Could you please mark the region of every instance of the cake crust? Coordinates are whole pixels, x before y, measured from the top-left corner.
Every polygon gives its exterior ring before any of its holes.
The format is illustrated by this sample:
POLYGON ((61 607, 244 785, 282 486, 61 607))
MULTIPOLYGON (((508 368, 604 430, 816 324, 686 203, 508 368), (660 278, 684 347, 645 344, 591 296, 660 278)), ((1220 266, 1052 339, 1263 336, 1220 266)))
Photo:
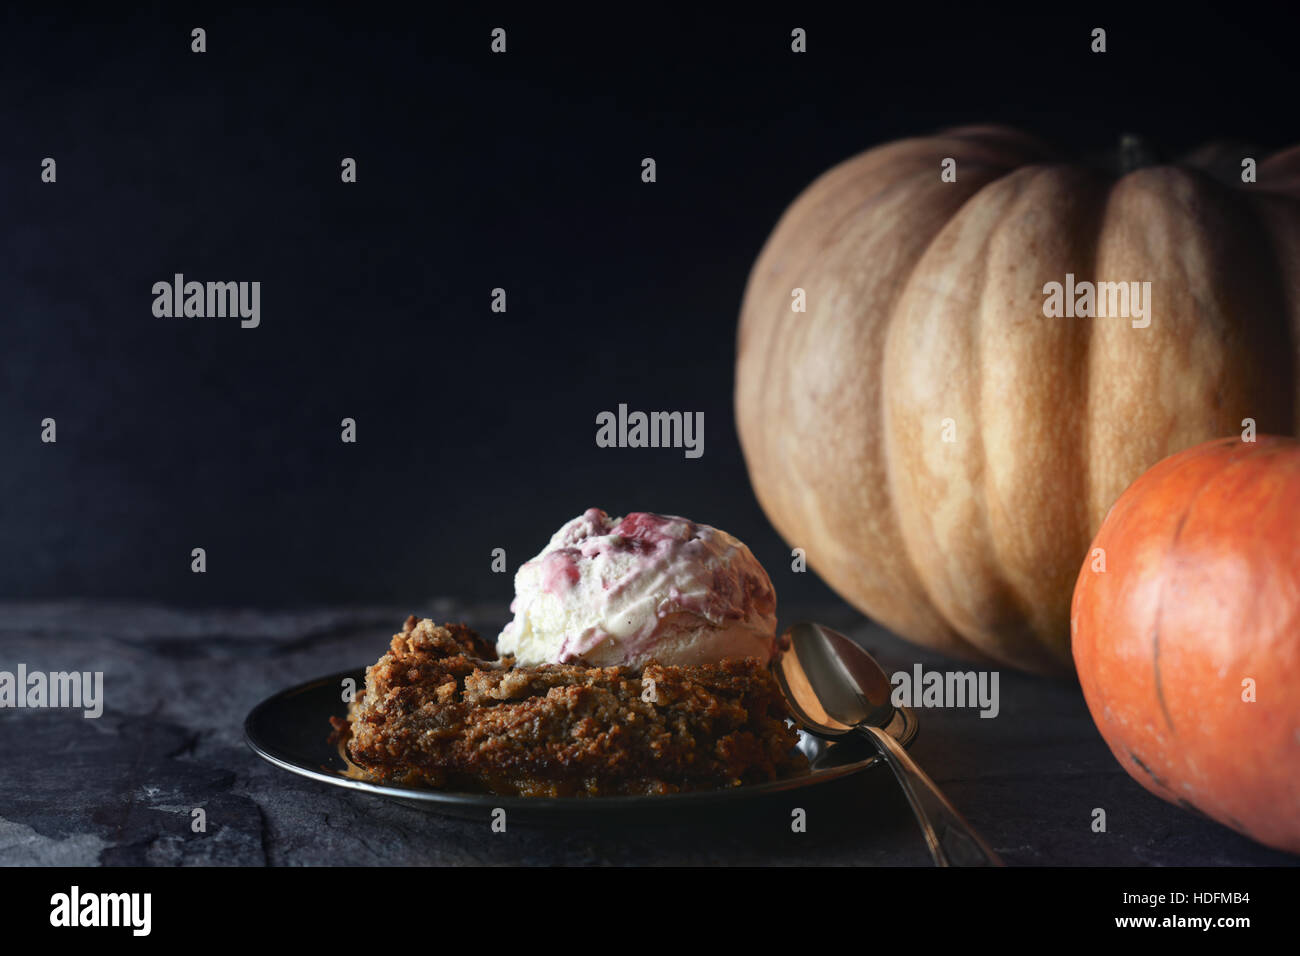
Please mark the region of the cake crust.
POLYGON ((642 669, 556 664, 517 668, 511 658, 496 662, 486 643, 465 624, 440 625, 411 616, 392 640, 388 653, 367 669, 365 689, 349 709, 348 720, 331 720, 352 762, 374 779, 475 792, 535 796, 590 796, 665 793, 769 781, 807 769, 806 759, 796 750, 797 732, 785 722, 790 715, 774 678, 758 658, 727 659, 715 664, 680 667, 648 663, 642 669))

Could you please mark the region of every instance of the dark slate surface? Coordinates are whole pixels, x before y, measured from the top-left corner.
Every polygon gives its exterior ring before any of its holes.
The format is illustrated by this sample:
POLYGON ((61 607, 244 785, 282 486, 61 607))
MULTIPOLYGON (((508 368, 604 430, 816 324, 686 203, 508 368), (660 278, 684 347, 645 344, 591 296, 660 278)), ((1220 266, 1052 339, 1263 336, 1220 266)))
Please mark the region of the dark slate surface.
MULTIPOLYGON (((269 613, 248 610, 184 611, 142 606, 66 603, 4 605, 0 637, 0 670, 104 670, 106 707, 98 721, 67 711, 0 710, 0 739, 7 770, 0 778, 0 863, 85 865, 576 864, 929 864, 919 833, 888 771, 880 767, 797 803, 808 811, 808 833, 790 833, 789 807, 779 803, 686 819, 532 827, 512 822, 505 834, 492 833, 486 821, 451 819, 296 777, 257 758, 241 739, 244 716, 259 700, 287 686, 376 660, 409 610, 441 620, 464 619, 492 636, 504 607, 466 607, 434 600, 413 608, 335 608, 269 613), (189 812, 199 806, 207 812, 208 832, 191 833, 189 812)), ((914 756, 1009 863, 1091 865, 1294 864, 1297 859, 1259 846, 1222 827, 1159 801, 1125 775, 1094 730, 1076 685, 1001 673, 1001 715, 981 720, 974 711, 925 710, 914 756), (1107 810, 1108 833, 1093 833, 1090 824, 1095 807, 1107 810)), ((839 606, 784 610, 834 624, 864 643, 888 670, 940 664, 839 606)))

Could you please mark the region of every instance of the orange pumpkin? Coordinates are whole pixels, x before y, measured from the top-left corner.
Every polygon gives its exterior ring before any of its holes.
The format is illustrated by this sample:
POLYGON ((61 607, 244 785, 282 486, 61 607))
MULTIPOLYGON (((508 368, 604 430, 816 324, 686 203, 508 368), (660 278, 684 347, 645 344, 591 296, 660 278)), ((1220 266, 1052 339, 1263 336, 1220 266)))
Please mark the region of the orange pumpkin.
POLYGON ((922 645, 1041 671, 1069 671, 1069 599, 1081 558, 1111 504, 1142 471, 1167 455, 1210 438, 1239 433, 1246 417, 1266 432, 1293 434, 1300 401, 1300 146, 1258 161, 1258 183, 1241 183, 1241 151, 1205 148, 1179 165, 1146 166, 1115 177, 1059 159, 1023 132, 980 126, 891 143, 865 152, 820 176, 786 211, 754 265, 745 294, 739 332, 735 400, 738 430, 755 494, 777 530, 839 594, 890 629, 922 645), (1045 287, 1068 278, 1095 283, 1150 282, 1149 325, 1122 317, 1048 317, 1045 287), (1228 156, 1236 173, 1229 183, 1211 177, 1228 156), (956 181, 943 177, 948 158, 956 181))
POLYGON ((1232 439, 1207 442, 1163 460, 1140 477, 1117 501, 1102 525, 1077 580, 1072 603, 1073 656, 1087 704, 1099 730, 1121 764, 1144 787, 1166 800, 1201 812, 1265 844, 1300 853, 1300 442, 1262 436, 1255 444, 1232 439))

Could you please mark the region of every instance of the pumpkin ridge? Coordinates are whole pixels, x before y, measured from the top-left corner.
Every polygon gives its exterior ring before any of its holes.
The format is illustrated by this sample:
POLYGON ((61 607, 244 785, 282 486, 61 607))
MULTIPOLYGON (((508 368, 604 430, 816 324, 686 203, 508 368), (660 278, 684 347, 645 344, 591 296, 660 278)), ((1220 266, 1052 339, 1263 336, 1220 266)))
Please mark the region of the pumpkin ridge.
MULTIPOLYGON (((886 376, 891 341, 897 333, 897 323, 891 323, 886 329, 881 355, 879 415, 886 452, 884 457, 889 499, 894 509, 894 519, 901 545, 900 554, 924 599, 948 625, 949 639, 963 653, 974 655, 977 659, 984 656, 959 623, 953 621, 952 616, 936 599, 935 590, 927 579, 906 527, 904 513, 908 506, 908 496, 899 492, 899 455, 896 450, 897 439, 890 424, 889 380, 886 376)), ((890 315, 894 314, 913 288, 921 282, 920 269, 935 248, 935 243, 948 232, 986 187, 1001 181, 1003 177, 998 177, 974 189, 950 213, 924 241, 919 254, 896 284, 890 307, 890 315)))
MULTIPOLYGON (((1094 277, 1099 237, 1106 225, 1105 217, 1115 185, 1111 178, 1089 167, 1076 167, 1066 163, 1033 164, 1018 170, 1027 181, 1009 208, 1007 218, 999 223, 993 239, 1021 228, 1018 206, 1036 207, 1039 198, 1035 193, 1035 183, 1048 176, 1047 186, 1068 186, 1071 192, 1096 191, 1099 202, 1082 201, 1065 206, 1059 211, 1069 217, 1061 220, 1059 231, 1071 236, 1091 227, 1088 235, 1069 244, 1061 258, 1051 262, 1040 260, 1044 275, 1059 275, 1054 270, 1061 267, 1080 276, 1094 277)), ((1071 320, 1082 342, 1073 340, 1068 329, 1059 341, 1046 340, 1041 344, 1038 361, 1050 360, 1057 348, 1077 360, 1064 363, 1064 372, 1070 379, 1064 387, 1075 399, 1076 413, 1070 422, 1071 445, 1079 444, 1085 466, 1069 470, 1079 485, 1068 492, 1079 504, 1066 518, 1079 542, 1079 552, 1061 572, 1069 588, 1086 554, 1095 528, 1091 525, 1088 506, 1091 490, 1090 457, 1091 362, 1095 322, 1071 320)), ((1000 583, 1013 598, 1019 615, 1029 626, 1032 666, 1023 657, 1015 663, 1037 670, 1060 670, 1061 658, 1047 650, 1052 636, 1036 619, 1035 610, 1042 601, 1016 584, 1009 567, 1010 553, 1005 553, 1003 534, 991 534, 1000 583)), ((992 467, 987 469, 984 493, 986 500, 996 500, 991 482, 997 473, 992 467)), ((981 418, 997 413, 996 407, 981 404, 981 418)), ((983 350, 979 356, 980 368, 988 368, 983 350)), ((987 295, 987 284, 980 297, 981 304, 987 295)), ((999 277, 987 274, 986 279, 996 282, 999 277)), ((1069 629, 1067 611, 1066 634, 1069 629)))
MULTIPOLYGON (((1081 494, 1082 516, 1086 526, 1086 536, 1090 543, 1106 515, 1093 516, 1093 502, 1096 486, 1104 483, 1093 471, 1102 465, 1094 453, 1094 431, 1096 410, 1095 391, 1100 390, 1099 376, 1095 375, 1094 348, 1099 347, 1096 322, 1090 321, 1083 324, 1086 329, 1083 351, 1080 426, 1077 436, 1080 443, 1082 468, 1081 494)), ((1087 273, 1095 282, 1098 272, 1099 250, 1103 236, 1111 222, 1116 180, 1105 182, 1103 177, 1097 181, 1105 184, 1104 196, 1089 241, 1081 246, 1088 251, 1087 273)), ((1080 561, 1087 561, 1090 546, 1089 542, 1080 561)))
MULTIPOLYGON (((983 420, 992 403, 988 396, 988 379, 986 362, 990 314, 997 315, 1001 309, 993 301, 992 286, 1000 277, 991 275, 988 253, 994 244, 1004 241, 1003 232, 1013 222, 1017 224, 1016 211, 1024 204, 1026 195, 1032 194, 1031 184, 1053 168, 1042 164, 1029 164, 1018 169, 1004 180, 1008 184, 1015 180, 1015 192, 1008 198, 1000 216, 985 236, 981 245, 971 256, 979 261, 980 281, 974 312, 977 318, 973 334, 976 350, 976 414, 983 420)), ((1032 610, 1032 600, 1014 582, 1008 566, 1008 556, 1003 552, 992 515, 991 502, 1001 503, 996 484, 997 475, 990 459, 983 431, 977 429, 979 436, 980 509, 991 567, 992 588, 1008 599, 1018 618, 1029 620, 1032 610)), ((1042 661, 1038 653, 1022 654, 1019 645, 1013 659, 1019 661, 1028 658, 1040 666, 1045 662, 1049 667, 1053 661, 1042 661)), ((1038 650, 1036 640, 1028 644, 1034 651, 1038 650)))
MULTIPOLYGON (((1181 536, 1198 502, 1227 472, 1249 460, 1252 451, 1244 443, 1232 438, 1225 438, 1222 443, 1233 442, 1239 446, 1229 452, 1227 460, 1222 467, 1209 473, 1187 502, 1179 517, 1169 544, 1165 550, 1164 561, 1177 564, 1179 560, 1177 550, 1181 536)), ((1164 695, 1160 666, 1159 641, 1162 615, 1170 580, 1166 578, 1162 581, 1152 630, 1153 676, 1154 688, 1158 704, 1171 733, 1178 734, 1164 695)))
MULTIPOLYGON (((998 473, 990 461, 988 443, 982 430, 974 427, 971 440, 974 475, 972 500, 978 512, 979 550, 984 557, 983 580, 980 603, 1001 606, 1000 619, 1023 622, 1017 627, 998 624, 984 630, 968 630, 963 622, 974 605, 967 603, 955 609, 935 596, 951 587, 950 580, 936 583, 923 578, 925 593, 978 658, 1042 672, 1060 672, 1064 661, 1044 644, 1033 614, 1035 598, 1017 582, 1025 572, 1004 548, 1000 527, 1007 519, 995 517, 994 510, 1016 511, 997 490, 998 473), (998 646, 997 654, 981 649, 992 641, 998 646)), ((985 374, 988 347, 1004 326, 992 321, 1000 314, 996 285, 1002 276, 993 272, 990 251, 996 244, 1008 244, 1005 231, 1017 229, 1023 206, 1033 207, 1039 183, 1049 185, 1076 177, 1099 184, 1103 181, 1090 170, 1077 171, 1067 164, 1026 163, 981 190, 978 195, 984 202, 999 204, 985 233, 959 243, 970 272, 962 276, 963 286, 978 290, 972 296, 971 321, 955 323, 976 360, 970 363, 973 412, 978 422, 996 411, 985 374), (989 190, 1007 191, 1003 196, 991 196, 989 190)), ((961 229, 965 220, 990 216, 988 210, 970 211, 974 196, 960 207, 944 227, 944 231, 961 229)), ((916 273, 927 264, 922 259, 908 277, 908 285, 928 279, 916 273)), ((1071 560, 1064 576, 1067 588, 1076 574, 1077 562, 1071 560)), ((908 559, 917 566, 913 542, 904 537, 908 559)), ((1078 536, 1084 551, 1091 531, 1085 524, 1078 536)), ((1084 241, 1066 253, 1067 260, 1074 252, 1094 248, 1084 241)), ((922 313, 941 308, 932 301, 921 301, 922 313)), ((896 457, 891 446, 884 457, 892 465, 896 457)), ((1077 378, 1072 390, 1083 390, 1077 378)), ((956 577, 968 577, 959 568, 956 577)), ((1080 469, 1081 484, 1087 478, 1080 469)), ((951 256, 951 250, 937 250, 951 256)))
MULTIPOLYGON (((1051 163, 1049 150, 1035 139, 1030 143, 1040 154, 1013 165, 978 164, 1002 170, 1002 174, 976 186, 951 212, 947 219, 925 241, 923 249, 897 286, 898 290, 887 305, 888 312, 893 316, 907 291, 918 278, 918 273, 938 239, 958 222, 987 190, 1005 187, 1015 179, 1015 193, 1004 202, 1008 208, 1016 203, 1026 190, 1020 181, 1037 177, 1063 164, 1051 163)), ((1004 663, 1010 662, 1033 669, 1059 669, 1059 661, 1033 641, 1028 644, 1028 654, 1018 653, 1026 648, 1022 644, 1015 655, 994 656, 982 648, 982 635, 974 637, 952 621, 949 612, 943 609, 930 582, 922 575, 918 561, 907 535, 902 532, 900 520, 900 538, 904 545, 902 552, 926 599, 947 622, 952 635, 965 655, 971 659, 1004 663)), ((978 294, 975 299, 973 330, 970 339, 980 354, 975 369, 983 370, 983 340, 984 302, 991 283, 987 260, 983 254, 1001 225, 1000 219, 982 238, 980 248, 971 258, 978 260, 978 294)), ((995 559, 999 557, 988 511, 990 471, 985 443, 978 428, 970 428, 978 440, 977 465, 981 491, 979 503, 986 542, 985 553, 995 559)), ((994 581, 997 591, 1008 598, 1021 618, 1027 617, 1028 600, 1013 584, 1000 559, 994 581)), ((889 496, 896 509, 901 499, 895 491, 895 455, 886 454, 886 470, 890 483, 889 496)), ((965 135, 957 130, 944 131, 940 136, 966 144, 981 142, 975 128, 970 128, 973 135, 965 135)), ((975 376, 974 406, 982 415, 985 378, 978 371, 975 376)), ((888 418, 888 403, 882 387, 880 407, 882 418, 888 418)), ((883 431, 889 448, 891 430, 886 423, 883 431)), ((885 335, 892 334, 892 322, 885 335)), ((996 134, 1003 128, 991 127, 996 134)))
MULTIPOLYGON (((1160 631, 1165 599, 1165 589, 1162 585, 1152 629, 1152 661, 1154 690, 1160 710, 1171 733, 1178 734, 1175 726, 1165 698, 1160 663, 1160 631)), ((1180 518, 1169 551, 1173 550, 1187 520, 1186 511, 1180 518)))
MULTIPOLYGON (((936 312, 945 306, 927 286, 932 276, 932 259, 959 250, 966 273, 962 273, 962 286, 977 291, 972 297, 969 320, 954 322, 949 334, 960 335, 964 346, 983 355, 985 310, 991 279, 985 254, 1005 214, 1025 191, 1025 182, 1050 169, 1040 164, 1024 164, 983 185, 958 205, 936 233, 927 239, 924 251, 900 284, 900 292, 892 306, 895 316, 904 302, 913 302, 917 317, 906 334, 933 335, 936 312)), ((919 580, 922 594, 948 624, 965 655, 980 659, 1050 667, 1054 662, 1033 643, 1017 640, 1014 653, 994 655, 980 648, 984 636, 970 626, 970 601, 943 599, 955 580, 968 577, 964 570, 950 565, 926 575, 922 566, 934 565, 928 549, 946 550, 928 520, 917 520, 915 494, 899 494, 897 490, 905 478, 903 457, 918 454, 911 431, 901 438, 892 426, 891 392, 909 416, 916 411, 912 393, 898 394, 898 384, 883 376, 881 413, 885 415, 886 469, 890 483, 890 497, 898 511, 902 554, 919 580)), ((992 563, 998 559, 989 513, 989 457, 983 433, 975 424, 984 406, 985 384, 982 360, 969 364, 970 420, 960 426, 970 449, 967 467, 930 472, 933 480, 946 485, 968 473, 971 486, 980 492, 970 498, 980 553, 992 563)), ((987 575, 991 586, 981 589, 996 603, 1007 605, 1023 617, 1023 597, 1011 586, 1004 568, 987 575)), ((893 346, 900 324, 894 321, 887 330, 886 357, 893 346)))
MULTIPOLYGON (((884 470, 886 482, 885 492, 890 508, 890 518, 902 547, 898 550, 901 560, 920 594, 936 615, 946 626, 951 652, 975 660, 987 659, 987 655, 941 611, 909 543, 901 520, 900 503, 904 499, 898 492, 892 455, 886 454, 884 470)), ((937 240, 983 190, 1015 173, 1021 167, 978 164, 999 172, 986 180, 978 182, 920 244, 914 259, 899 280, 893 284, 884 311, 892 316, 915 279, 920 268, 937 240)), ((889 448, 893 441, 888 421, 889 404, 883 367, 894 325, 890 321, 884 328, 880 347, 877 374, 880 384, 875 410, 885 448, 889 448)), ((915 178, 932 177, 933 171, 919 169, 915 178)), ((966 145, 976 141, 964 138, 959 145, 966 145)), ((947 150, 939 149, 935 154, 940 155, 947 150)))
MULTIPOLYGON (((1016 166, 974 188, 926 240, 920 253, 897 285, 888 309, 892 315, 913 284, 918 281, 918 274, 938 239, 950 228, 985 190, 1005 182, 1026 167, 1016 166)), ((965 630, 951 620, 951 615, 943 609, 931 584, 923 573, 909 537, 902 528, 901 514, 897 519, 902 546, 901 553, 926 600, 948 623, 952 638, 966 656, 976 660, 987 659, 987 655, 965 630)), ((888 400, 882 372, 882 386, 878 409, 887 448, 893 443, 892 430, 888 424, 888 400)), ((889 497, 897 513, 901 501, 906 499, 897 493, 896 469, 892 465, 895 455, 886 454, 886 472, 889 483, 889 497)), ((983 441, 977 429, 969 428, 978 442, 978 470, 982 478, 987 473, 983 441)), ((974 311, 978 323, 982 310, 979 304, 983 297, 983 289, 987 287, 987 268, 981 259, 979 266, 981 294, 974 311)), ((977 408, 981 384, 978 375, 975 387, 977 408)), ((979 336, 977 327, 971 338, 979 349, 979 336)), ((893 323, 885 332, 887 339, 892 333, 893 323)), ((882 363, 887 350, 887 344, 881 353, 882 363)))

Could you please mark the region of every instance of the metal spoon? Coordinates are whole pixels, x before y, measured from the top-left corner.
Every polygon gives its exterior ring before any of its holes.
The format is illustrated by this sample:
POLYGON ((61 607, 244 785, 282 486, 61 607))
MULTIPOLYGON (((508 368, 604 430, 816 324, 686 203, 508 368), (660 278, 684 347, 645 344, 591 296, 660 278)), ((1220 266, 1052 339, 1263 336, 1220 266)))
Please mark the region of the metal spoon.
POLYGON ((1002 866, 1002 862, 892 736, 884 731, 896 712, 891 700, 892 686, 885 672, 866 651, 840 633, 816 623, 799 622, 786 631, 785 648, 772 668, 799 725, 811 734, 832 739, 856 733, 871 740, 900 783, 925 836, 931 854, 937 866, 1002 866))

